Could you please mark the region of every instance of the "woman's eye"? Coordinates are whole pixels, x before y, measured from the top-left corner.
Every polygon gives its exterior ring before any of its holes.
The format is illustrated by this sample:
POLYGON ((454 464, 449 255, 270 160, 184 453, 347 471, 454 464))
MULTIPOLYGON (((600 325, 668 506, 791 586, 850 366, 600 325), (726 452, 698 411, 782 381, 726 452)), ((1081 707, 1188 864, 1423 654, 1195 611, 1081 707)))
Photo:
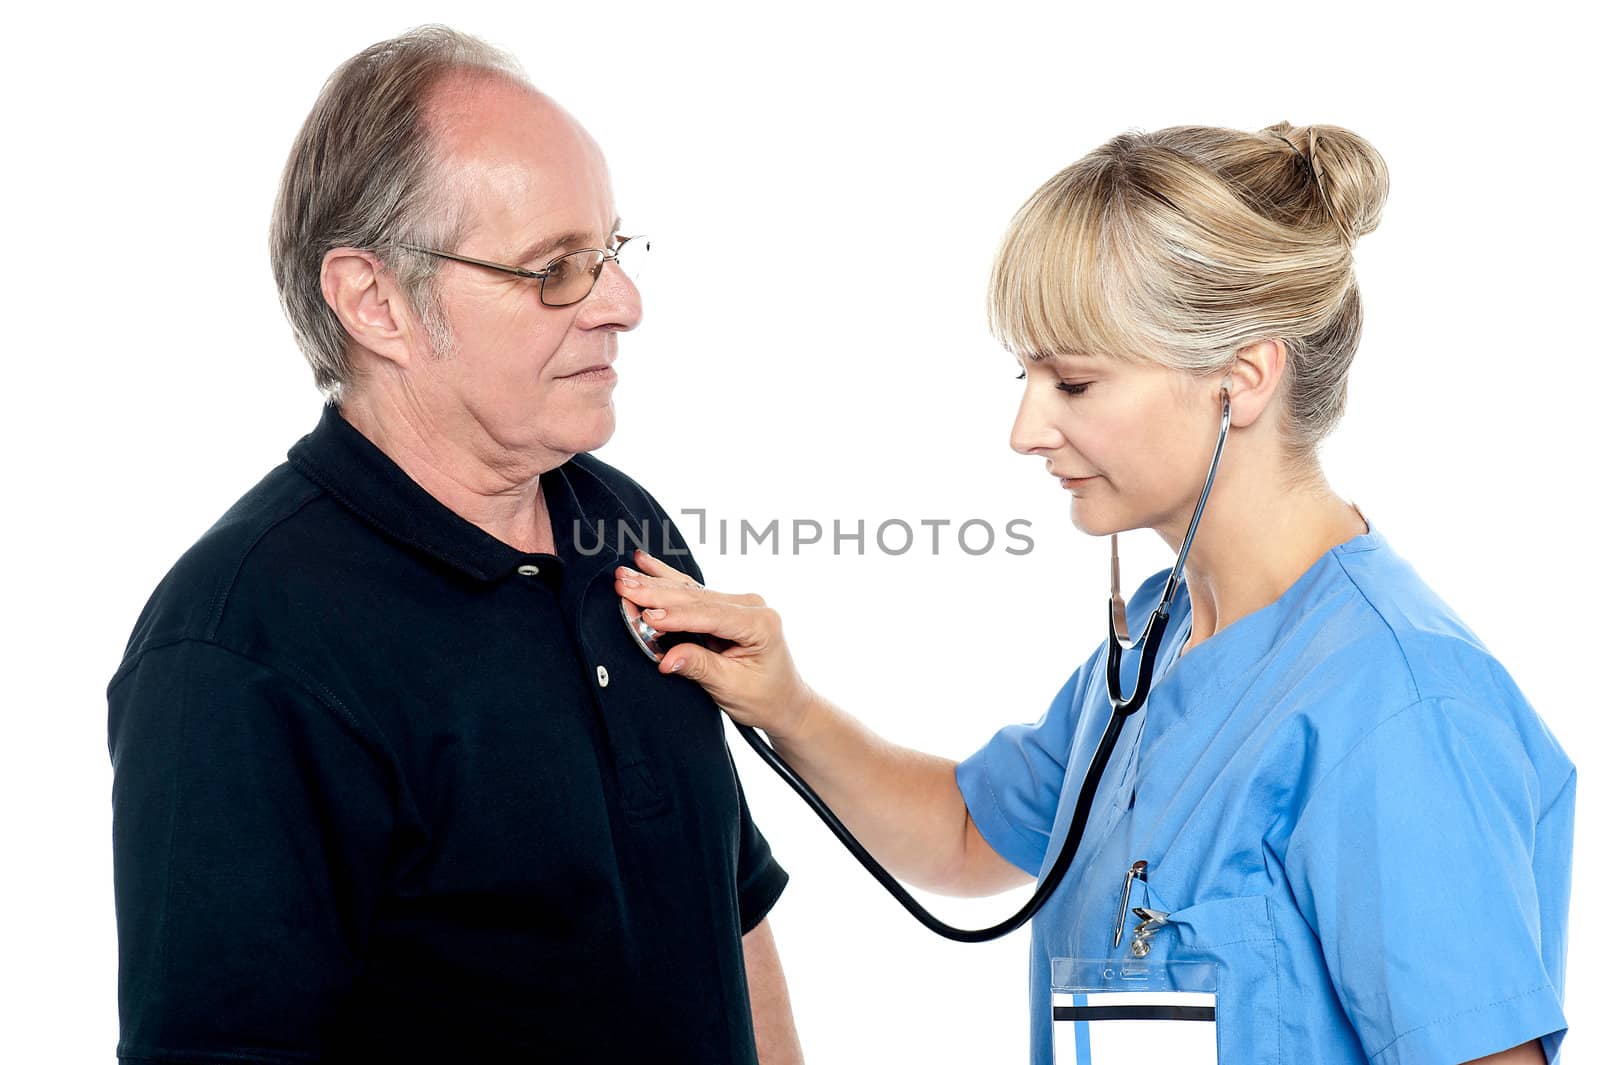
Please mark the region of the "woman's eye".
POLYGON ((1025 380, 1027 375, 1025 370, 1017 375, 1016 380, 1025 380))
POLYGON ((1088 382, 1074 384, 1066 382, 1059 382, 1056 387, 1063 392, 1072 396, 1078 396, 1084 394, 1089 386, 1088 382))

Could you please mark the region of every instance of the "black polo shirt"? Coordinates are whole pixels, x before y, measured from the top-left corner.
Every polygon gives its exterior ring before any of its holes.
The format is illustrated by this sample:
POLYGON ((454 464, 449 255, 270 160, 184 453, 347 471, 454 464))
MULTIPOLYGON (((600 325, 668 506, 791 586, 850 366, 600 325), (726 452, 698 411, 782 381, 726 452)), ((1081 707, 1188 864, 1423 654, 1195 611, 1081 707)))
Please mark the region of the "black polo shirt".
POLYGON ((692 681, 659 674, 625 632, 610 574, 636 541, 700 577, 682 538, 655 500, 629 477, 585 454, 542 476, 558 554, 523 554, 446 509, 329 406, 312 431, 180 559, 149 600, 109 689, 122 1058, 192 1062, 756 1062, 740 938, 762 920, 788 879, 749 816, 714 702, 692 681))

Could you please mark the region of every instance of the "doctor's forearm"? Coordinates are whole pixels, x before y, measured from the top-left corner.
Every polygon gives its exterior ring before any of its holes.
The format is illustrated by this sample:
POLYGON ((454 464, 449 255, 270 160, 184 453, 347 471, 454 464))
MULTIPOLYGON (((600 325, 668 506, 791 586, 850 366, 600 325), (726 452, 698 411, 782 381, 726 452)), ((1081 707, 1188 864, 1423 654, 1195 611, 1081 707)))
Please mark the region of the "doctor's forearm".
POLYGON ((776 749, 817 792, 879 862, 904 881, 944 894, 984 894, 1010 886, 1012 882, 991 884, 992 876, 974 876, 971 866, 994 854, 984 844, 972 864, 967 811, 955 778, 955 762, 889 743, 820 695, 813 694, 798 731, 773 738, 776 749))

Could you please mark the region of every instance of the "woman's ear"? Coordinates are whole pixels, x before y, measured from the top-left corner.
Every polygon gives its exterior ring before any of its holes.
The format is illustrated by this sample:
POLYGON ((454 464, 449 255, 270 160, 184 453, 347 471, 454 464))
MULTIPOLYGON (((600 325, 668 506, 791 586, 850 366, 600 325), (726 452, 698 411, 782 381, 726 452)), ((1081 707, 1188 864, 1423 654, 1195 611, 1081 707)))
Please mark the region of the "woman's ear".
POLYGON ((1228 373, 1231 414, 1230 421, 1234 427, 1246 427, 1255 422, 1271 404, 1285 377, 1287 366, 1287 345, 1282 339, 1273 338, 1248 345, 1238 350, 1228 373))

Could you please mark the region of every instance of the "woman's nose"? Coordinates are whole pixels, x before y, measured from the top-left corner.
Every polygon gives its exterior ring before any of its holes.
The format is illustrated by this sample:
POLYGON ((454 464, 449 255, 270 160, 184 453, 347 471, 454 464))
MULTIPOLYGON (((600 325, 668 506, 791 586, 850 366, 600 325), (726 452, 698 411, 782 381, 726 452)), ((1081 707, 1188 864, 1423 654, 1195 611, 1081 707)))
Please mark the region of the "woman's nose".
POLYGON ((1057 450, 1065 444, 1065 434, 1025 396, 1019 409, 1010 437, 1010 447, 1019 454, 1026 455, 1038 452, 1057 450))

